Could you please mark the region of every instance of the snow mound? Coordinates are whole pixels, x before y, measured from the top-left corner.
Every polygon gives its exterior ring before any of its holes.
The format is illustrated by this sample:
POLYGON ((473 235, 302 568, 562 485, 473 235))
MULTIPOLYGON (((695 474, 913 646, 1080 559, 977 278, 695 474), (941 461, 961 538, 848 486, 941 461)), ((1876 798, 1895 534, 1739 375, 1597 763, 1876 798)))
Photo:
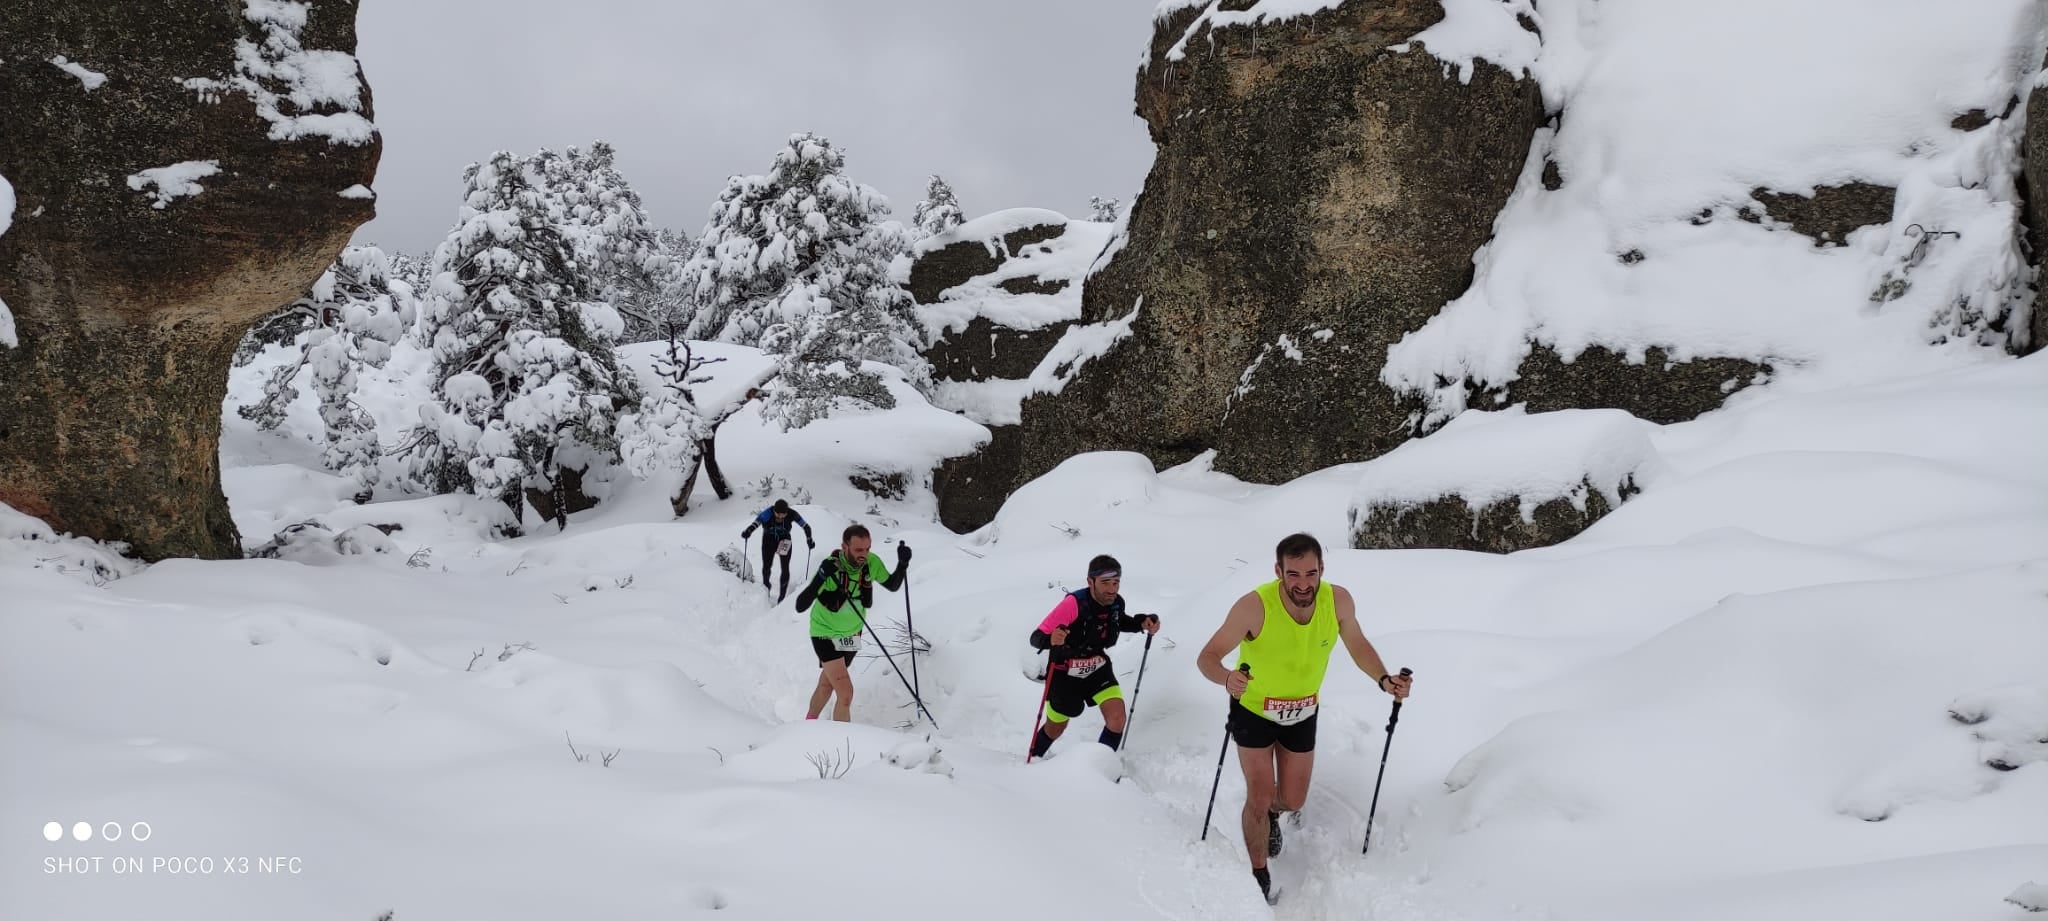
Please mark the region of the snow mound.
POLYGON ((398 547, 384 531, 373 525, 358 525, 346 528, 338 532, 316 520, 309 520, 284 527, 271 540, 251 551, 250 557, 287 560, 314 565, 332 565, 345 562, 354 557, 377 556, 390 556, 398 553, 398 547))
POLYGON ((1161 490, 1157 473, 1148 457, 1134 452, 1095 452, 1070 458, 1010 494, 984 533, 987 541, 1000 541, 1007 547, 1063 544, 1081 539, 1092 545, 1100 541, 1097 531, 1150 506, 1161 490))
POLYGON ((953 767, 943 758, 941 749, 928 741, 906 741, 883 753, 882 760, 886 763, 905 770, 920 773, 938 774, 949 777, 953 775, 953 767))
POLYGON ((1599 840, 1640 842, 1611 870, 1646 885, 1751 829, 1774 828, 1721 863, 1731 872, 1766 872, 1805 862, 1812 842, 1841 840, 1843 818, 1875 821, 1913 809, 1912 832, 1858 842, 1867 860, 2034 843, 2020 826, 1986 826, 1984 817, 2048 807, 2048 788, 1978 762, 1955 720, 1928 718, 1950 700, 1975 713, 1971 688, 2037 681, 2048 639, 2038 570, 2016 566, 1950 576, 1820 585, 1755 596, 1733 596, 1620 654, 1523 691, 1519 718, 1459 760, 1446 779, 1450 795, 1424 808, 1427 824, 1453 839, 1486 828, 1489 847, 1540 846, 1561 857, 1599 840), (1654 846, 1628 829, 1656 825, 1654 846), (1942 631, 1925 629, 1930 616, 1942 618, 1942 631), (1686 783, 1668 782, 1681 769, 1686 783))
POLYGON ((4 503, 0 503, 0 567, 19 566, 64 574, 98 585, 143 571, 146 564, 123 555, 129 550, 125 543, 101 541, 58 533, 41 519, 24 514, 4 503))

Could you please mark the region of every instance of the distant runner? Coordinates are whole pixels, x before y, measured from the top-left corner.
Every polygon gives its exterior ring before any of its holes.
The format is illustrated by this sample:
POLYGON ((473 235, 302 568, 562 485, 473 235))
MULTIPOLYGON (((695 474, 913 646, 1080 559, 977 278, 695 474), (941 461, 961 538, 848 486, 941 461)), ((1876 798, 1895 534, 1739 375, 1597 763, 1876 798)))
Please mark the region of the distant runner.
POLYGON ((790 507, 786 500, 778 499, 772 506, 760 512, 742 532, 743 540, 749 537, 756 528, 764 528, 761 548, 762 564, 762 580, 765 589, 769 584, 769 575, 774 559, 779 556, 783 563, 779 594, 775 603, 780 604, 788 595, 790 561, 793 553, 792 536, 794 526, 801 526, 806 534, 807 548, 815 548, 814 535, 808 523, 790 507))

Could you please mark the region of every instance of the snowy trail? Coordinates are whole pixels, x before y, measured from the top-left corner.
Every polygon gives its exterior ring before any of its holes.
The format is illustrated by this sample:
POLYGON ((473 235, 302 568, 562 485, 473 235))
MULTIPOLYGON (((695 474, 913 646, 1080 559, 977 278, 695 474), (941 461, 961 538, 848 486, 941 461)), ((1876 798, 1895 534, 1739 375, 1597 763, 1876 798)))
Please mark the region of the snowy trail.
MULTIPOLYGON (((317 510, 308 505, 334 478, 272 465, 298 449, 282 437, 234 431, 228 480, 238 519, 256 525, 319 512, 334 526, 394 523, 395 554, 159 564, 98 587, 79 568, 104 551, 35 537, 0 540, 0 748, 15 752, 0 783, 38 794, 1 803, 0 866, 0 916, 127 918, 172 905, 178 917, 369 921, 379 913, 504 921, 718 911, 758 919, 832 915, 855 903, 892 916, 1042 920, 1046 905, 1023 894, 1047 880, 1104 914, 1167 921, 1302 919, 1627 921, 1684 907, 1703 919, 1768 904, 1816 907, 1849 890, 1875 921, 1996 913, 2046 842, 2025 818, 2048 810, 2048 773, 2025 740, 2048 734, 2034 706, 2048 633, 2048 530, 2013 520, 2048 499, 2046 355, 1896 387, 1860 400, 1792 396, 1653 434, 1674 473, 1567 545, 1503 557, 1442 551, 1364 552, 1336 548, 1356 469, 1258 488, 1191 466, 1160 473, 1133 454, 1085 455, 1025 488, 985 533, 960 537, 929 527, 930 495, 874 504, 828 461, 832 432, 731 432, 733 469, 794 457, 823 554, 849 519, 876 523, 883 559, 910 543, 921 683, 942 732, 918 724, 887 660, 861 657, 852 725, 801 720, 816 673, 802 615, 714 563, 767 496, 756 492, 670 516, 663 484, 631 485, 563 532, 496 540, 466 505, 446 497, 317 510), (1234 597, 1267 578, 1273 539, 1299 527, 1327 535, 1329 577, 1359 597, 1362 623, 1388 663, 1418 670, 1389 755, 1371 855, 1359 855, 1391 701, 1339 655, 1332 661, 1309 806, 1275 869, 1292 887, 1272 912, 1260 901, 1236 830, 1244 787, 1234 750, 1225 753, 1208 840, 1199 840, 1222 739, 1222 694, 1192 663, 1234 597), (1096 738, 1099 710, 1080 717, 1045 762, 1021 763, 1041 689, 1017 665, 1030 630, 1100 551, 1120 554, 1130 606, 1164 619, 1149 660, 1134 641, 1112 650, 1121 683, 1137 699, 1122 785, 1096 738), (294 882, 45 874, 42 857, 174 853, 297 855, 313 868, 294 882), (157 844, 44 842, 47 822, 152 821, 157 844), (1883 490, 1816 489, 1820 456, 1853 456, 1883 490), (1979 435, 1955 439, 1958 407, 1980 408, 1979 435), (1614 892, 1588 881, 1594 866, 1630 881, 1614 892), (1995 710, 1974 726, 1947 715, 1962 706, 1995 710)), ((894 442, 915 443, 927 408, 912 404, 868 423, 894 442)), ((903 618, 903 597, 879 591, 872 620, 886 638, 903 618)), ((7 534, 39 533, 10 516, 7 534)))

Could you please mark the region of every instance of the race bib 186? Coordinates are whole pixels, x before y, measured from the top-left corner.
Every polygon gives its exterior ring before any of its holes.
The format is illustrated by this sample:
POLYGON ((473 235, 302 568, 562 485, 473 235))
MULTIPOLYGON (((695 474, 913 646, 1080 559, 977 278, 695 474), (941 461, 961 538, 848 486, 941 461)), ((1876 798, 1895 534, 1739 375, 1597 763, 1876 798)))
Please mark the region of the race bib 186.
POLYGON ((832 637, 834 647, 838 652, 856 652, 861 648, 862 638, 860 634, 832 637))
POLYGON ((1315 714, 1317 707, 1317 695, 1310 695, 1300 698, 1266 698, 1263 709, 1266 717, 1282 725, 1291 725, 1304 721, 1315 714))
POLYGON ((1077 678, 1085 678, 1106 664, 1106 658, 1099 656, 1069 660, 1065 667, 1070 677, 1077 678))

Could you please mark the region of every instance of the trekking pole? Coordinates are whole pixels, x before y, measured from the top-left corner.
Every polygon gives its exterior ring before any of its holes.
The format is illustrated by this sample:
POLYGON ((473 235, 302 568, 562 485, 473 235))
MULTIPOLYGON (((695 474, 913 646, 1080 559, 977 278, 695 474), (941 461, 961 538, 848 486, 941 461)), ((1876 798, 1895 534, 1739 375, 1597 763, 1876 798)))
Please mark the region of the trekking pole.
POLYGON ((910 583, 906 572, 904 577, 903 588, 905 604, 906 629, 908 633, 908 645, 911 664, 911 674, 913 697, 921 695, 921 686, 918 679, 917 659, 918 645, 918 636, 914 628, 910 595, 910 583))
POLYGON ((1151 647, 1154 634, 1147 632, 1141 663, 1133 689, 1132 696, 1126 719, 1126 729, 1117 746, 1119 752, 1128 741, 1129 735, 1134 723, 1135 705, 1142 688, 1142 680, 1151 647))
MULTIPOLYGON (((1387 737, 1379 770, 1379 777, 1376 781, 1363 847, 1361 853, 1368 853, 1372 830, 1373 816, 1376 812, 1377 801, 1379 796, 1380 784, 1384 777, 1387 755, 1390 750, 1392 738, 1403 701, 1397 698, 1393 703, 1387 728, 1387 737)), ((1405 678, 1412 675, 1411 669, 1405 667, 1398 673, 1405 678)))
POLYGON ((751 583, 753 576, 751 558, 751 534, 743 535, 743 552, 740 563, 740 575, 744 581, 751 583))
MULTIPOLYGON (((1226 730, 1224 734, 1223 744, 1219 752, 1215 778, 1212 782, 1212 790, 1205 816, 1200 840, 1206 840, 1206 833, 1213 810, 1215 800, 1220 783, 1220 777, 1224 760, 1228 750, 1230 739, 1229 725, 1226 720, 1226 730)), ((1240 663, 1238 670, 1249 677, 1250 669, 1248 664, 1240 663)), ((1237 698, 1232 698, 1234 707, 1237 698)))
POLYGON ((866 620, 864 611, 858 602, 849 597, 849 603, 853 605, 864 628, 896 672, 907 690, 912 692, 917 708, 932 725, 935 729, 940 728, 913 688, 909 680, 894 661, 886 646, 866 620))
POLYGON ((1046 671, 1040 705, 1035 713, 1031 741, 1027 748, 1026 764, 1030 763, 1034 755, 1030 748, 1035 745, 1036 737, 1043 722, 1047 702, 1049 698, 1050 683, 1055 667, 1050 658, 1050 651, 1048 649, 1046 671))

